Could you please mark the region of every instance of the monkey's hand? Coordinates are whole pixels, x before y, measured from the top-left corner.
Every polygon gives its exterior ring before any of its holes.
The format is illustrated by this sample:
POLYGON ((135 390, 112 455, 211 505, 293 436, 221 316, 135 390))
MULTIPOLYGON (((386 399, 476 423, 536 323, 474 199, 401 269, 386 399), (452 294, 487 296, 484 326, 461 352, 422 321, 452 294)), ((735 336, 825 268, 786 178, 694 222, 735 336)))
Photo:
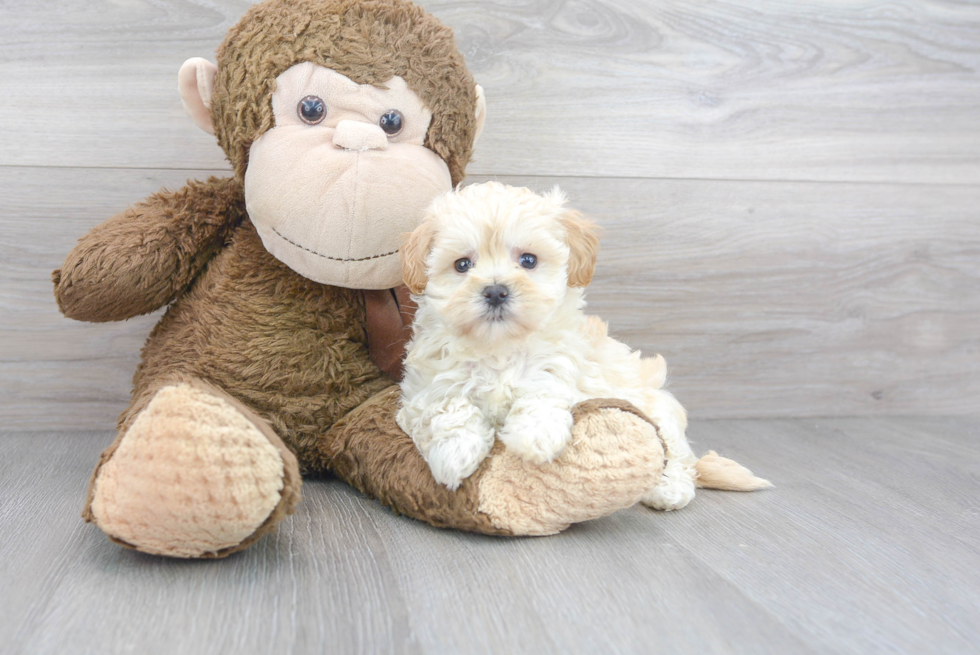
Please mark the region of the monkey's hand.
POLYGON ((121 320, 151 312, 171 302, 188 286, 223 245, 226 237, 245 214, 243 190, 240 184, 231 178, 221 179, 212 177, 205 181, 192 181, 176 192, 162 191, 97 226, 84 236, 68 255, 62 267, 52 273, 55 296, 62 313, 71 319, 95 322, 121 320))

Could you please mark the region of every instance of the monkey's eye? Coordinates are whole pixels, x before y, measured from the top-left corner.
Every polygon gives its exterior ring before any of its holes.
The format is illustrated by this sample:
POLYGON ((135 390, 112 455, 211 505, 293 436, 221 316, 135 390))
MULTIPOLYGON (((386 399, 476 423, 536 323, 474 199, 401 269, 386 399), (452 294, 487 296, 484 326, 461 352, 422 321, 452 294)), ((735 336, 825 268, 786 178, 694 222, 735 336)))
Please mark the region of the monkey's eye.
POLYGON ((394 136, 401 132, 403 128, 404 121, 402 113, 398 110, 392 109, 383 114, 379 121, 379 125, 384 132, 389 136, 394 136))
POLYGON ((524 253, 519 257, 519 262, 522 267, 526 269, 534 269, 537 264, 537 259, 536 255, 528 253, 524 253))
POLYGON ((321 98, 311 95, 303 98, 299 103, 297 107, 298 114, 302 121, 308 124, 313 125, 320 123, 325 118, 327 111, 326 106, 321 98))
POLYGON ((454 265, 456 271, 461 273, 465 273, 473 267, 473 264, 471 260, 467 258, 463 258, 456 260, 454 265))

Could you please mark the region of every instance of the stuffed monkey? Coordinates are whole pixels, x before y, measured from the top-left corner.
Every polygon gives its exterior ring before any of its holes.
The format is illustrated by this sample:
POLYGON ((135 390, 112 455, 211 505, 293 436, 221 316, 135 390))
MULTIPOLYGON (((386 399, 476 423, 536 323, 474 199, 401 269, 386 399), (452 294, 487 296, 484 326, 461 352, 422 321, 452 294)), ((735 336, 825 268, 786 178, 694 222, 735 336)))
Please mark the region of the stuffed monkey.
POLYGON ((664 454, 654 426, 633 407, 620 401, 590 401, 575 408, 575 440, 556 461, 538 467, 499 449, 455 492, 436 484, 409 437, 395 426, 401 354, 412 307, 402 287, 397 250, 430 201, 460 182, 485 118, 484 96, 467 69, 450 30, 406 0, 268 0, 249 9, 217 50, 217 67, 203 59, 188 60, 178 74, 184 107, 199 126, 215 135, 233 167, 234 178, 191 181, 178 191, 162 191, 98 226, 82 238, 53 277, 57 302, 65 316, 84 321, 117 321, 169 306, 144 346, 131 401, 118 420, 118 437, 102 454, 91 480, 83 515, 116 542, 149 553, 180 557, 221 557, 247 547, 293 511, 300 497, 301 476, 333 473, 402 514, 439 526, 499 535, 548 534, 631 505, 656 483, 664 454))

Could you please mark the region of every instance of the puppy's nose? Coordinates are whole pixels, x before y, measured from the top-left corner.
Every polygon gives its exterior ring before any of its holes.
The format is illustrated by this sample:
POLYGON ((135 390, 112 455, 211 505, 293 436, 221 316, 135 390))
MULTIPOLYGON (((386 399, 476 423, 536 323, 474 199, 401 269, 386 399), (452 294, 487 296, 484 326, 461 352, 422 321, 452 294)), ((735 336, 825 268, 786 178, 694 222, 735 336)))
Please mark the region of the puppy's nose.
POLYGON ((485 287, 482 292, 487 304, 494 308, 498 307, 507 301, 509 291, 507 287, 499 284, 496 284, 485 287))

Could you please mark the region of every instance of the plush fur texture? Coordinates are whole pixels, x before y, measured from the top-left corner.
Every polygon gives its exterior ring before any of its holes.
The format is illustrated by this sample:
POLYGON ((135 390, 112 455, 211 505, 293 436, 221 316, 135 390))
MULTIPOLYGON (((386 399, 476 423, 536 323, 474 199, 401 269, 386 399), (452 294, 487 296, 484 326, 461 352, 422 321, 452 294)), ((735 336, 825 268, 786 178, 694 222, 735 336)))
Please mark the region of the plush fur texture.
POLYGON ((218 56, 221 69, 212 100, 211 116, 218 138, 236 168, 236 178, 191 182, 179 191, 158 193, 97 227, 82 238, 53 277, 57 304, 68 317, 91 321, 121 320, 170 305, 144 346, 130 404, 118 419, 118 439, 101 454, 82 517, 99 525, 116 541, 148 552, 185 557, 220 557, 242 549, 273 528, 299 501, 300 475, 334 473, 406 515, 437 525, 494 534, 520 534, 526 525, 561 525, 615 511, 647 482, 632 475, 631 455, 650 456, 639 443, 650 427, 631 414, 615 425, 623 434, 591 434, 572 458, 555 462, 548 486, 576 485, 584 460, 607 471, 598 480, 621 480, 608 499, 584 501, 580 494, 545 494, 548 519, 541 518, 518 469, 485 490, 481 473, 455 494, 436 484, 411 440, 394 423, 397 395, 392 392, 393 380, 374 363, 371 352, 395 373, 399 359, 388 350, 403 341, 404 322, 397 313, 408 305, 374 295, 366 305, 363 291, 319 284, 294 272, 266 250, 244 208, 242 183, 250 143, 271 125, 271 97, 277 73, 303 60, 324 63, 363 83, 376 83, 400 74, 434 111, 426 142, 460 178, 473 146, 475 88, 447 29, 404 0, 270 0, 252 8, 230 33, 218 56), (214 495, 196 494, 211 483, 198 480, 186 491, 175 478, 180 460, 172 453, 200 449, 199 468, 212 478, 225 443, 234 451, 245 443, 261 472, 263 492, 243 520, 231 510, 241 501, 216 486, 214 495), (159 474, 141 480, 140 468, 151 458, 161 460, 159 474), (279 489, 279 501, 264 520, 237 544, 230 543, 259 522, 275 497, 268 489, 279 489), (202 539, 196 528, 206 518, 219 540, 202 539), (173 517, 154 514, 153 499, 164 497, 173 517), (525 507, 516 513, 505 497, 521 497, 525 507), (279 471, 274 449, 283 468, 280 482, 268 479, 268 471, 279 471))
POLYGON ((434 480, 413 442, 394 422, 401 394, 395 384, 340 420, 323 441, 316 467, 333 470, 355 487, 400 512, 424 520, 431 525, 496 535, 545 535, 557 533, 573 523, 594 519, 632 505, 658 480, 663 463, 663 447, 651 422, 630 404, 612 399, 586 401, 573 408, 575 423, 573 443, 558 461, 543 466, 531 465, 499 449, 453 492, 434 480))
POLYGON ((634 505, 660 480, 665 461, 663 444, 653 423, 629 403, 612 399, 582 401, 571 409, 574 425, 570 441, 562 455, 563 465, 555 462, 529 467, 514 453, 505 451, 502 442, 495 445, 489 458, 481 465, 480 510, 489 517, 495 526, 505 526, 516 534, 544 535, 557 533, 573 523, 608 514, 617 507, 634 505), (601 441, 613 447, 599 451, 592 450, 588 445, 601 441), (577 508, 573 514, 568 508, 577 508), (574 461, 574 468, 567 465, 574 461))
POLYGON ((433 115, 400 77, 388 80, 384 89, 356 83, 330 69, 306 62, 293 66, 279 76, 272 103, 276 125, 252 143, 244 184, 247 210, 268 251, 303 276, 325 284, 366 289, 389 289, 401 283, 401 271, 397 253, 404 233, 415 229, 430 202, 453 188, 448 166, 437 154, 423 145, 433 115), (310 125, 301 119, 297 106, 311 96, 321 99, 325 112, 320 122, 310 125), (379 125, 381 117, 394 108, 402 114, 402 131, 389 137, 379 125))
POLYGON ((93 322, 118 321, 151 312, 173 301, 184 292, 224 245, 226 240, 246 215, 242 186, 234 180, 212 177, 205 181, 189 181, 185 187, 175 192, 161 191, 92 229, 69 254, 61 268, 52 274, 59 309, 69 318, 93 322))
POLYGON ((235 168, 237 178, 243 181, 251 143, 274 125, 271 98, 276 78, 293 64, 305 61, 321 64, 361 84, 382 84, 396 75, 402 77, 434 113, 424 144, 447 162, 454 186, 462 180, 476 133, 476 90, 474 80, 457 48, 452 31, 417 6, 403 0, 325 0, 314 4, 306 0, 278 0, 254 5, 230 32, 217 52, 218 73, 210 108, 217 139, 235 168))
POLYGON ((106 533, 122 544, 139 543, 144 551, 159 554, 196 557, 203 553, 215 554, 237 548, 269 521, 279 506, 290 512, 298 499, 298 473, 294 456, 270 430, 265 430, 214 389, 186 383, 162 387, 125 434, 112 458, 104 465, 91 490, 91 514, 106 533))
POLYGON ((268 424, 237 400, 199 379, 164 385, 146 392, 139 401, 148 412, 136 415, 144 419, 138 429, 121 431, 114 442, 103 452, 91 478, 82 517, 88 522, 95 522, 115 543, 146 552, 178 557, 221 558, 248 547, 293 512, 300 499, 301 480, 296 458, 268 424), (253 498, 251 520, 243 520, 242 508, 234 488, 256 478, 255 465, 260 469, 282 471, 279 483, 265 475, 265 487, 274 488, 279 501, 256 528, 255 523, 263 514, 263 502, 253 498), (230 467, 225 476, 225 447, 233 443, 231 457, 247 453, 249 466, 230 467), (172 477, 191 474, 190 494, 172 477), (205 476, 196 482, 199 493, 195 499, 194 474, 205 476), (232 534, 242 538, 235 544, 232 534), (255 527, 250 534, 243 527, 255 527), (121 459, 115 456, 122 447, 121 459), (263 453, 261 463, 256 454, 263 453), (224 540, 214 538, 220 533, 224 540))
MULTIPOLYGON (((363 295, 357 291, 317 284, 293 272, 266 251, 251 224, 246 219, 192 287, 167 312, 150 335, 134 378, 135 399, 163 380, 192 378, 207 380, 248 405, 265 419, 304 463, 308 452, 338 419, 392 382, 370 359, 365 328, 366 319, 363 295)), ((136 404, 120 418, 120 429, 125 429, 140 407, 136 404)))
POLYGON ((551 462, 571 442, 574 404, 592 398, 621 398, 641 409, 657 426, 666 448, 666 462, 657 482, 642 499, 645 504, 665 510, 682 508, 695 496, 696 460, 685 438, 686 412, 670 393, 662 389, 667 371, 662 357, 645 359, 608 335, 604 322, 585 315, 582 288, 591 279, 598 249, 595 226, 566 207, 559 191, 543 196, 492 182, 463 188, 437 201, 405 250, 405 278, 418 290, 424 283, 406 361, 402 406, 397 423, 412 436, 437 479, 453 489, 477 469, 499 438, 513 454, 533 463, 551 462))

